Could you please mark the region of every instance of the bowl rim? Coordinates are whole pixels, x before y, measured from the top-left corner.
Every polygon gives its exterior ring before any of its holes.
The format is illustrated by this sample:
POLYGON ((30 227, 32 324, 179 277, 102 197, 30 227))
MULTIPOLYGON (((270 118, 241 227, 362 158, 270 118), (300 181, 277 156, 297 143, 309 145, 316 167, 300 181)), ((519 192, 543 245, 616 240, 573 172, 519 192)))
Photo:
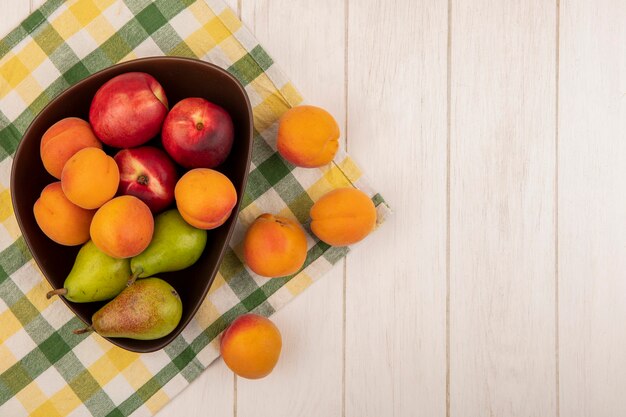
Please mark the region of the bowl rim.
MULTIPOLYGON (((242 180, 242 195, 238 197, 237 201, 231 213, 235 218, 226 234, 225 243, 221 248, 217 258, 217 266, 208 281, 201 296, 202 301, 196 304, 185 321, 181 321, 173 332, 159 339, 153 339, 154 344, 146 347, 129 347, 120 343, 119 339, 128 340, 124 338, 116 338, 100 336, 122 349, 139 353, 149 353, 163 349, 176 339, 188 325, 190 321, 194 318, 205 299, 214 281, 224 256, 228 248, 237 223, 237 219, 249 176, 254 136, 253 112, 250 99, 242 83, 233 75, 226 70, 212 63, 198 59, 174 56, 149 56, 120 62, 97 71, 63 90, 49 101, 35 116, 22 136, 15 152, 12 157, 10 185, 10 192, 13 210, 18 226, 31 255, 44 279, 51 285, 50 281, 41 268, 38 254, 34 251, 29 237, 23 233, 24 227, 21 217, 16 207, 15 182, 16 161, 20 159, 23 152, 23 138, 27 136, 38 118, 55 102, 72 91, 80 88, 95 76, 140 63, 147 63, 159 61, 171 61, 208 67, 220 73, 230 79, 242 94, 247 108, 249 131, 247 155, 245 163, 246 168, 242 180)), ((82 318, 74 308, 71 302, 63 297, 58 297, 63 301, 73 314, 87 325, 92 325, 82 318)), ((147 71, 129 70, 128 72, 149 72, 147 71)))

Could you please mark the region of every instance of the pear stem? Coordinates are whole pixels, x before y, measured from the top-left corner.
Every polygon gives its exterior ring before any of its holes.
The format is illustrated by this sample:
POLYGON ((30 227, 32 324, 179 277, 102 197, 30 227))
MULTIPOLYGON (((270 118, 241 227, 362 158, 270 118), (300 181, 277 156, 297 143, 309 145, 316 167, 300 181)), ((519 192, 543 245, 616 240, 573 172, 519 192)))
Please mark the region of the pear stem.
POLYGON ((53 297, 55 295, 60 295, 58 296, 66 295, 68 291, 64 288, 60 288, 58 289, 57 289, 50 291, 46 294, 46 298, 49 299, 53 297))
POLYGON ((143 271, 143 270, 140 266, 132 275, 129 279, 127 283, 127 286, 131 286, 136 280, 143 271))
POLYGON ((77 335, 78 335, 93 331, 93 327, 91 326, 89 326, 81 329, 77 329, 73 330, 73 333, 77 335))

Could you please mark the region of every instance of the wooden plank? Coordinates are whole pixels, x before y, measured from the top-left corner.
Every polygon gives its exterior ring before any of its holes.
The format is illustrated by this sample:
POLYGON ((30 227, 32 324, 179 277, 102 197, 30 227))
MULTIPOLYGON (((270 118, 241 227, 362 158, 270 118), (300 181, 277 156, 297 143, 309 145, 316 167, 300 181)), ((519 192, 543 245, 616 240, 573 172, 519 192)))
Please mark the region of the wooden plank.
MULTIPOLYGON (((46 0, 30 0, 31 7, 31 11, 33 11, 38 8, 46 2, 46 0)), ((22 0, 19 2, 27 3, 29 2, 22 0)))
POLYGON ((552 416, 556 414, 555 215, 556 41, 556 3, 536 0, 520 2, 467 1, 452 0, 451 23, 450 288, 450 416, 552 416))
MULTIPOLYGON (((253 381, 237 378, 237 416, 341 416, 342 386, 342 314, 343 268, 339 265, 290 304, 275 314, 272 319, 283 333, 283 351, 279 362, 272 374, 264 379, 253 381)), ((344 76, 344 7, 342 1, 322 0, 314 2, 281 0, 242 0, 242 18, 276 62, 289 76, 308 102, 328 109, 340 123, 341 129, 345 133, 344 76)))
POLYGON ((624 332, 626 317, 626 197, 624 182, 626 177, 626 56, 624 47, 626 38, 626 3, 619 0, 605 0, 592 2, 561 2, 560 70, 559 169, 559 261, 560 396, 562 417, 589 416, 617 417, 626 415, 626 400, 623 390, 626 385, 626 336, 624 332))
POLYGON ((395 213, 381 228, 354 248, 347 261, 345 386, 346 392, 345 415, 350 417, 377 416, 417 416, 440 417, 446 415, 446 82, 447 3, 439 0, 403 0, 390 3, 373 0, 349 1, 348 17, 348 118, 349 152, 371 177, 372 183, 390 203, 395 213))
POLYGON ((207 415, 216 416, 234 416, 234 376, 221 359, 212 364, 195 380, 161 410, 157 413, 159 417, 206 417, 207 415))
POLYGON ((0 0, 0 10, 3 10, 0 14, 0 36, 2 37, 8 33, 25 18, 26 18, 30 10, 28 1, 0 0))

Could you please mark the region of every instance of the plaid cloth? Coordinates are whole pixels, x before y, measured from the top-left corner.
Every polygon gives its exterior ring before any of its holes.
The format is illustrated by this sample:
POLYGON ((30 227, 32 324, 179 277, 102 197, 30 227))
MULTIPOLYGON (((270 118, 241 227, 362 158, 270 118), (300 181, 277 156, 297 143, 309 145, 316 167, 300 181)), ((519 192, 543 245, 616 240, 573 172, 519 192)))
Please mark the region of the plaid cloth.
POLYGON ((377 207, 380 224, 389 210, 382 198, 363 181, 361 172, 351 159, 340 151, 333 164, 321 169, 296 169, 277 155, 275 146, 276 121, 285 110, 302 102, 298 92, 232 11, 219 0, 126 0, 82 0, 66 2, 50 0, 0 42, 0 416, 105 416, 152 415, 200 374, 219 354, 219 335, 236 316, 251 311, 269 316, 303 291, 347 253, 347 248, 331 248, 308 234, 308 255, 305 269, 296 276, 270 280, 255 275, 242 263, 241 242, 247 226, 261 213, 270 212, 298 219, 306 228, 309 210, 314 201, 331 189, 341 186, 356 186, 371 196, 377 207), (77 336, 70 332, 83 324, 58 299, 47 300, 45 294, 50 288, 29 254, 13 215, 8 186, 13 154, 23 134, 36 114, 57 94, 88 75, 118 62, 139 57, 165 54, 199 58, 226 68, 244 84, 254 110, 254 140, 251 171, 233 239, 209 294, 193 321, 171 345, 156 353, 138 354, 117 348, 96 334, 77 336))

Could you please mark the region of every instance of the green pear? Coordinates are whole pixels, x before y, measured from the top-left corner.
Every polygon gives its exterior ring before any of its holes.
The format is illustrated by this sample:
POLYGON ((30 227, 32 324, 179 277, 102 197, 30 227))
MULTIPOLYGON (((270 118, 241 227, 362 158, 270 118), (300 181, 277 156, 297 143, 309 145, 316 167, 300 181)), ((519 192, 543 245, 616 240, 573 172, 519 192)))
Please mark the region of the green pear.
POLYGON ((155 219, 154 232, 153 237, 148 247, 141 253, 131 259, 130 264, 132 275, 128 285, 133 283, 136 278, 143 278, 164 272, 178 271, 193 265, 200 257, 206 245, 207 239, 207 231, 190 226, 181 216, 177 209, 172 209, 158 215, 155 219))
POLYGON ((182 302, 177 292, 171 285, 159 278, 154 277, 138 281, 125 289, 111 301, 104 306, 92 316, 92 325, 84 329, 74 330, 75 335, 94 330, 103 337, 122 337, 143 340, 152 340, 166 336, 176 328, 182 316, 182 302))
POLYGON ((82 246, 78 253, 73 266, 65 280, 62 288, 51 291, 46 294, 48 299, 55 295, 62 295, 69 301, 80 303, 109 300, 121 292, 126 286, 128 279, 131 274, 129 259, 116 259, 109 256, 97 248, 95 244, 90 240, 82 246))

